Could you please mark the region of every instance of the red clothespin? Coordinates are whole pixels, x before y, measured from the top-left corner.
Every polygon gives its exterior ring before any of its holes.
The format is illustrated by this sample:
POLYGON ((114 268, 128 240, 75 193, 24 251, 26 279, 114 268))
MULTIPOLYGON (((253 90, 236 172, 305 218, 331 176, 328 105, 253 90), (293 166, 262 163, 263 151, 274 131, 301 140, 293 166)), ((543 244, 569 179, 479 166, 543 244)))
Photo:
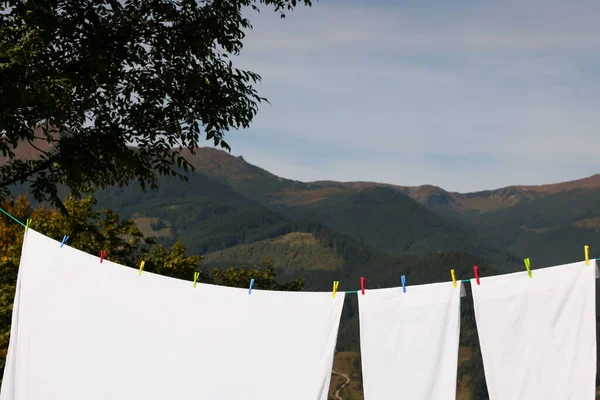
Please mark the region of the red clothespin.
POLYGON ((361 279, 361 290, 363 296, 365 293, 365 278, 363 277, 359 278, 361 279))
POLYGON ((473 268, 476 279, 477 285, 480 285, 480 280, 479 275, 478 266, 474 266, 473 268))
POLYGON ((106 258, 106 250, 102 250, 100 253, 100 262, 101 264, 104 258, 105 256, 106 258))

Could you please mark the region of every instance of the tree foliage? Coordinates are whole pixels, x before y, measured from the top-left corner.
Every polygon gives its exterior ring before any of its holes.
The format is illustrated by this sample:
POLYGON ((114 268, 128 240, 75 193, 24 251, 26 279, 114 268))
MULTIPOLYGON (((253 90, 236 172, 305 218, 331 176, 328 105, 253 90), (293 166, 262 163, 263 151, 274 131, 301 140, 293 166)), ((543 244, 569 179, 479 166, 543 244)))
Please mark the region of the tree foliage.
POLYGON ((289 283, 282 284, 275 281, 275 267, 270 257, 267 257, 263 263, 263 268, 256 266, 249 268, 244 267, 240 268, 231 267, 224 269, 213 268, 212 280, 214 284, 241 287, 247 287, 251 279, 256 279, 253 288, 257 289, 287 291, 298 291, 303 289, 305 282, 302 278, 289 283))
MULTIPOLYGON (((99 255, 101 250, 107 250, 106 259, 138 269, 141 261, 145 261, 144 271, 180 279, 193 280, 194 272, 200 272, 200 282, 239 287, 248 287, 251 277, 256 279, 255 288, 260 289, 297 291, 302 290, 304 282, 299 280, 285 285, 276 282, 275 269, 273 263, 268 258, 262 267, 244 268, 215 269, 210 274, 201 269, 202 257, 197 255, 191 256, 186 255, 186 249, 182 242, 176 241, 172 246, 168 247, 157 244, 155 238, 146 238, 131 220, 120 220, 119 215, 109 210, 99 211, 95 210, 96 200, 92 197, 79 200, 68 196, 64 203, 68 212, 68 216, 54 209, 42 206, 34 210, 25 198, 0 201, 1 207, 19 220, 24 221, 28 218, 32 219, 31 228, 54 239, 61 241, 65 235, 69 235, 68 245, 91 254, 99 255)), ((0 379, 3 373, 9 339, 12 311, 23 237, 23 227, 3 215, 0 219, 0 379)))
POLYGON ((182 176, 180 169, 193 168, 174 147, 195 149, 201 136, 229 150, 223 136, 228 130, 248 127, 262 100, 253 85, 261 79, 257 73, 236 68, 231 59, 242 50, 245 31, 253 27, 244 13, 262 5, 282 14, 302 3, 310 6, 310 0, 88 0, 37 0, 27 1, 7 0, 0 2, 0 150, 8 162, 0 166, 0 189, 18 182, 29 182, 37 200, 46 199, 60 205, 57 187, 65 183, 75 195, 87 187, 123 186, 133 180, 155 188, 157 174, 182 176), (23 159, 15 157, 15 146, 27 142, 35 149, 36 157, 23 159))

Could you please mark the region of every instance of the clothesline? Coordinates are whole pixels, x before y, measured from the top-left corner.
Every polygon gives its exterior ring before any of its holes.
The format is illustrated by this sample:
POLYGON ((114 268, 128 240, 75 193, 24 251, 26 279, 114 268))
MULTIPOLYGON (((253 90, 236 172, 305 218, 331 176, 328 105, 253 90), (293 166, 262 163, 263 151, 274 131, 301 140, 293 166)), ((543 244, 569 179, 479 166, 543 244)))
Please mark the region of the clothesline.
MULTIPOLYGON (((356 294, 362 291, 361 290, 361 289, 358 290, 344 291, 337 292, 340 293, 352 294, 356 294)), ((465 279, 461 280, 457 280, 457 282, 466 283, 470 282, 470 279, 465 279)), ((600 259, 596 259, 599 261, 600 261, 600 259)), ((367 290, 366 288, 365 290, 367 290)))
MULTIPOLYGON (((18 223, 26 229, 27 229, 32 219, 27 219, 27 225, 22 222, 0 207, 0 211, 5 214, 13 220, 18 223)), ((337 289, 334 289, 334 293, 357 294, 362 291, 368 289, 360 288, 362 289, 347 291, 337 291, 337 289)), ((471 279, 466 279, 458 280, 457 278, 456 283, 470 283, 471 279)), ((251 286, 253 285, 255 279, 252 279, 251 286)), ((597 258, 596 261, 600 261, 600 258, 597 258)), ((587 256, 587 248, 586 250, 586 258, 587 256)), ((142 269, 144 261, 142 261, 142 269)), ((105 255, 105 252, 102 257, 102 259, 105 255)), ((63 245, 65 240, 63 238, 63 245)), ((584 260, 588 262, 588 259, 584 260)))
POLYGON ((28 227, 26 225, 16 218, 6 211, 4 209, 0 208, 1 213, 2 212, 12 219, 16 222, 23 226, 24 228, 28 227))

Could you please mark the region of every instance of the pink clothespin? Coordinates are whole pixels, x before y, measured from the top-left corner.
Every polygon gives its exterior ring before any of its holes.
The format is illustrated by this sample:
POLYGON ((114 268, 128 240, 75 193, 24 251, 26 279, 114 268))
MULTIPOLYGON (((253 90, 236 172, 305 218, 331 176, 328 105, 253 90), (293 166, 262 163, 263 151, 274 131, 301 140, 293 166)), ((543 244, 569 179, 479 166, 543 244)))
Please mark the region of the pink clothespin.
POLYGON ((473 268, 476 279, 477 285, 480 285, 480 280, 479 275, 478 266, 474 266, 473 268))
POLYGON ((100 262, 101 264, 104 258, 105 256, 106 258, 106 250, 102 250, 100 253, 100 262))
POLYGON ((363 277, 359 278, 361 279, 361 290, 363 296, 365 293, 365 278, 363 277))

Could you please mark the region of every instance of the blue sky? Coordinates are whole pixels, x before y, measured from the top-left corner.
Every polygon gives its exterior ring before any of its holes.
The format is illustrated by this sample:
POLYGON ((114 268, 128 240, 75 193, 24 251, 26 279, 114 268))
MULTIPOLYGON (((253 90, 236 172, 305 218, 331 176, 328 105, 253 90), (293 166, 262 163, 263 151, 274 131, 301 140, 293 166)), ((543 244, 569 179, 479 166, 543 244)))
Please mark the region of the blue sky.
POLYGON ((254 27, 245 40, 245 48, 237 60, 238 66, 259 73, 264 80, 257 88, 272 104, 263 104, 250 130, 232 132, 226 136, 234 154, 277 175, 296 180, 376 181, 409 186, 431 184, 461 192, 491 189, 514 184, 544 184, 580 178, 600 172, 600 158, 595 154, 600 147, 600 2, 547 0, 477 1, 320 1, 310 8, 300 7, 282 20, 273 12, 248 13, 254 27))

